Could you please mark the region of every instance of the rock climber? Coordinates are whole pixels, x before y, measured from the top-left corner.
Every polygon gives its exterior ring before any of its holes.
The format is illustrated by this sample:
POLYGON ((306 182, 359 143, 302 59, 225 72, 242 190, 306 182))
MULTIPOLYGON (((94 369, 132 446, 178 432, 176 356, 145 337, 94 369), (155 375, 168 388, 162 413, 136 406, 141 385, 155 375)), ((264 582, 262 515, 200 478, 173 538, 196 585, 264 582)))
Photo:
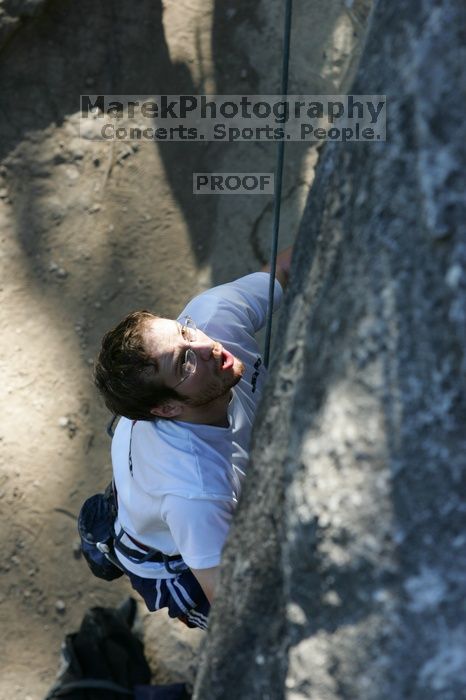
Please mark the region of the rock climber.
MULTIPOLYGON (((132 585, 143 597, 149 610, 167 607, 170 616, 179 618, 191 627, 206 627, 208 613, 215 594, 222 551, 247 471, 251 431, 266 375, 255 334, 265 325, 270 277, 267 265, 263 270, 205 291, 191 300, 175 320, 163 318, 146 311, 131 312, 114 328, 105 334, 95 368, 95 382, 108 408, 120 417, 112 442, 113 480, 117 504, 115 527, 115 553, 132 585)), ((277 257, 274 309, 278 307, 289 276, 291 249, 286 249, 277 257)))

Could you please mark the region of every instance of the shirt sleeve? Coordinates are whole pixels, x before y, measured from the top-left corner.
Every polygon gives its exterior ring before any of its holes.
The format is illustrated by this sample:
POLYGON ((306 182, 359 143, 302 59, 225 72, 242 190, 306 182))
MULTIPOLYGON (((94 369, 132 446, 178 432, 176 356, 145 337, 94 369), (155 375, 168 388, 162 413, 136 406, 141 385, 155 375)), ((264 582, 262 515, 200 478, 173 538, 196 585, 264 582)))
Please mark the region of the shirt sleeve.
POLYGON ((205 499, 193 499, 170 495, 164 497, 162 509, 162 516, 169 528, 173 539, 184 561, 190 568, 201 569, 213 567, 220 564, 222 550, 229 530, 233 513, 232 504, 222 501, 212 501, 205 499))
MULTIPOLYGON (((183 311, 181 315, 191 315, 199 325, 208 323, 210 319, 214 319, 217 325, 228 320, 227 316, 235 318, 243 324, 249 325, 251 333, 256 333, 265 325, 267 313, 270 275, 265 272, 257 272, 245 276, 233 282, 217 286, 210 289, 194 298, 183 311)), ((280 283, 275 279, 274 292, 274 311, 279 308, 283 293, 280 283)))

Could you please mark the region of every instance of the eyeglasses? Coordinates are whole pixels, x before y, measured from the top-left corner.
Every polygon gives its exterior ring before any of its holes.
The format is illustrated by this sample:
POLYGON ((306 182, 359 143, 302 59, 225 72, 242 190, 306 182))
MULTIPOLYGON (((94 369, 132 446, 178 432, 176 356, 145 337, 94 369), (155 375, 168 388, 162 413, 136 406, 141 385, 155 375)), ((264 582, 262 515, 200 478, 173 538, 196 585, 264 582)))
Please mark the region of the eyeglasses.
MULTIPOLYGON (((197 365, 197 357, 194 351, 189 347, 186 351, 181 369, 182 379, 171 388, 176 388, 193 374, 195 373, 197 365)), ((181 327, 181 336, 189 343, 196 340, 197 334, 197 328, 195 322, 188 316, 182 318, 180 323, 181 327)))

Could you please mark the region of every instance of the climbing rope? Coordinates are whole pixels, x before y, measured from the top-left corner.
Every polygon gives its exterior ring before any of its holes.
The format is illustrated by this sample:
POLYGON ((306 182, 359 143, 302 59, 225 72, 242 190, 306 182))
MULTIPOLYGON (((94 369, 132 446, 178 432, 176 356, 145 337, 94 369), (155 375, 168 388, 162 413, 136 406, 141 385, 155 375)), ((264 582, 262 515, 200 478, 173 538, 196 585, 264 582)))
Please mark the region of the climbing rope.
MULTIPOLYGON (((270 264, 270 273, 269 292, 266 325, 266 333, 264 347, 264 363, 267 368, 269 363, 272 321, 276 267, 276 263, 278 251, 278 244, 281 200, 282 182, 284 155, 285 138, 277 142, 276 176, 275 180, 274 207, 270 264)), ((292 0, 286 0, 285 6, 282 71, 281 82, 281 94, 282 98, 286 98, 288 91, 288 77, 292 8, 292 0)))

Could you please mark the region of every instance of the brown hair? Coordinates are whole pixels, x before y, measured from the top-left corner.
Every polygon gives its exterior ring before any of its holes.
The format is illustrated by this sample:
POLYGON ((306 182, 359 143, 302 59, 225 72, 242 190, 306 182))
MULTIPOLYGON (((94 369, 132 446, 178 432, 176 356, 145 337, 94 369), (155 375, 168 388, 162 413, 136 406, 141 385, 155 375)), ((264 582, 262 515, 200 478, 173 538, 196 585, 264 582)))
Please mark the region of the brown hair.
POLYGON ((94 382, 104 399, 106 406, 111 412, 135 420, 154 420, 155 416, 149 410, 168 399, 179 398, 176 391, 161 384, 158 378, 158 363, 147 353, 144 342, 144 332, 149 321, 159 317, 145 310, 129 313, 118 325, 104 335, 100 351, 94 367, 94 382))

